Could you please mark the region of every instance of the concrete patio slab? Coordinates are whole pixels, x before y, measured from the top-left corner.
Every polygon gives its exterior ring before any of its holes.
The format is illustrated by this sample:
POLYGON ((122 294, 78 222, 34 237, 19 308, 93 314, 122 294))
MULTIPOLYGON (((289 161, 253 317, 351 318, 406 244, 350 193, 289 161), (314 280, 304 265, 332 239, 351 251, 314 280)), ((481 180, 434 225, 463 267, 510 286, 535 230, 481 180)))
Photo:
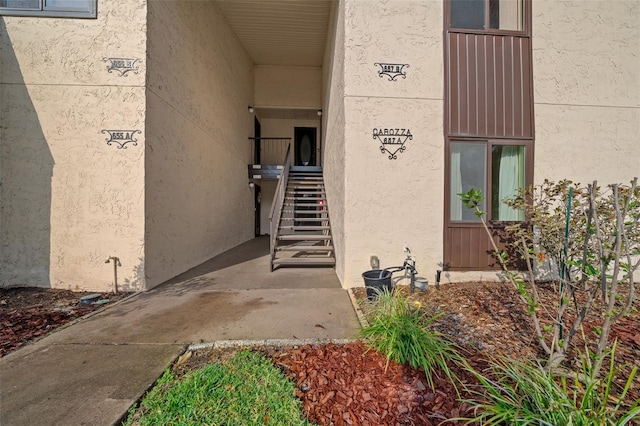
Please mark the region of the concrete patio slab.
POLYGON ((359 324, 346 290, 342 289, 332 268, 284 269, 269 272, 268 239, 258 238, 225 253, 150 291, 138 294, 0 359, 0 425, 110 425, 119 420, 133 404, 188 345, 233 340, 304 339, 322 340, 351 338, 358 330, 359 324))

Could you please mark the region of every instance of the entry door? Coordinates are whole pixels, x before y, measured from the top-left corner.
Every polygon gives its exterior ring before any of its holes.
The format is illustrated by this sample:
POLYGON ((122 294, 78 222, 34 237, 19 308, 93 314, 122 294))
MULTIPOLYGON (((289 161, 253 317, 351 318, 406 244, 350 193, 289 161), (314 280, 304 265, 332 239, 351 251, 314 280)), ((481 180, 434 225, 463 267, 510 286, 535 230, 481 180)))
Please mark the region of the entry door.
POLYGON ((302 127, 295 127, 294 133, 295 147, 295 166, 316 166, 316 138, 317 130, 316 128, 302 127))

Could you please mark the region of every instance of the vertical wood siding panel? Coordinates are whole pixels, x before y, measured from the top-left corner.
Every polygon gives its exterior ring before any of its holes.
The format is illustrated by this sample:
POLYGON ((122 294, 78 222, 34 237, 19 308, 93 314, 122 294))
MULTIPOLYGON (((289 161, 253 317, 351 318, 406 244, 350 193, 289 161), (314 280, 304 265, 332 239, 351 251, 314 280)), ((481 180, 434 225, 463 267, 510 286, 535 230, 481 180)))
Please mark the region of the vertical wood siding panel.
POLYGON ((458 108, 459 122, 458 133, 467 135, 469 134, 468 121, 469 123, 468 114, 468 89, 469 84, 468 77, 469 79, 468 56, 468 35, 462 35, 460 39, 460 52, 458 56, 459 62, 458 78, 459 86, 458 108))
POLYGON ((488 112, 487 99, 488 101, 487 89, 486 66, 487 68, 486 57, 486 43, 487 39, 484 37, 476 38, 477 66, 477 73, 476 77, 477 91, 476 114, 477 120, 476 134, 487 134, 487 122, 488 112))
POLYGON ((523 123, 522 130, 522 135, 529 137, 533 137, 533 100, 531 95, 532 89, 532 67, 530 53, 530 38, 521 38, 522 77, 522 98, 523 114, 522 119, 523 123))
POLYGON ((467 37, 467 52, 468 62, 467 67, 468 95, 467 106, 468 126, 467 133, 470 135, 478 134, 478 128, 477 124, 478 120, 478 108, 477 104, 478 100, 478 72, 477 49, 476 45, 478 38, 477 36, 470 34, 467 37))
POLYGON ((495 134, 496 130, 496 85, 494 68, 495 58, 494 36, 488 36, 484 37, 486 49, 485 70, 486 72, 485 77, 487 84, 487 89, 486 110, 485 110, 487 125, 486 136, 495 134))
POLYGON ((449 114, 447 126, 449 133, 456 132, 459 127, 459 104, 458 100, 459 94, 459 84, 458 80, 459 72, 459 63, 458 59, 459 45, 459 34, 450 34, 449 41, 450 48, 449 53, 448 82, 449 80, 448 94, 449 92, 448 105, 449 114))
POLYGON ((513 38, 509 37, 510 38, 503 38, 504 46, 503 78, 505 83, 504 88, 504 132, 501 136, 510 137, 516 136, 514 132, 515 104, 515 95, 514 72, 515 72, 514 65, 513 38))
POLYGON ((447 130, 449 135, 508 138, 533 137, 532 120, 531 84, 530 43, 529 38, 489 35, 465 34, 449 34, 450 49, 449 54, 449 115, 447 130))
POLYGON ((495 52, 494 63, 494 79, 496 86, 496 90, 495 94, 496 98, 496 125, 494 134, 489 136, 493 136, 504 135, 505 129, 505 119, 504 115, 505 107, 505 97, 504 60, 504 49, 502 37, 494 37, 495 52))

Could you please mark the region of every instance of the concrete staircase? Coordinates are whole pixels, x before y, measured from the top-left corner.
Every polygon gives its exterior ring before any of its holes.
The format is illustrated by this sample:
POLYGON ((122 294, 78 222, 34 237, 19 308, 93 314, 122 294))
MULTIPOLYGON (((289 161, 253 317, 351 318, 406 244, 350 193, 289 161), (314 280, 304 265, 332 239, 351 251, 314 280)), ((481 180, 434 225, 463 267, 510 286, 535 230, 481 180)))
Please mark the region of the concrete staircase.
POLYGON ((283 199, 279 223, 274 238, 274 249, 272 253, 271 267, 288 266, 302 267, 313 266, 335 266, 335 261, 328 210, 322 171, 321 167, 295 166, 290 168, 283 199))

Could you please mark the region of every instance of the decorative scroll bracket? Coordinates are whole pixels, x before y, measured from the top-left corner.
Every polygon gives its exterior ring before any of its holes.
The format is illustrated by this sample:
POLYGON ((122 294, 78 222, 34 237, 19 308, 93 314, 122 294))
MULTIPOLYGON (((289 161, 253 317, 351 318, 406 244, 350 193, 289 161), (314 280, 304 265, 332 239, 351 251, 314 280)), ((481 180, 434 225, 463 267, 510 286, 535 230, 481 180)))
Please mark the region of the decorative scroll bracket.
POLYGON ((137 134, 141 134, 141 130, 102 130, 101 133, 110 135, 105 139, 108 145, 117 144, 117 149, 126 149, 129 142, 134 146, 137 146, 137 140, 134 136, 137 134))
POLYGON ((381 68, 378 72, 379 77, 382 78, 384 74, 387 76, 389 81, 397 81, 396 78, 400 76, 404 79, 406 79, 406 73, 405 68, 409 68, 411 65, 407 64, 381 63, 373 63, 381 68))
POLYGON ((140 61, 140 59, 134 58, 102 58, 103 62, 109 62, 106 68, 110 74, 113 70, 114 71, 118 72, 120 77, 128 77, 127 72, 132 72, 137 75, 139 71, 139 66, 135 64, 140 61))
POLYGON ((405 144, 407 140, 412 140, 413 138, 410 129, 392 128, 373 128, 373 139, 378 140, 381 144, 380 149, 382 153, 389 153, 388 157, 391 161, 397 159, 397 153, 403 153, 406 149, 405 144))

